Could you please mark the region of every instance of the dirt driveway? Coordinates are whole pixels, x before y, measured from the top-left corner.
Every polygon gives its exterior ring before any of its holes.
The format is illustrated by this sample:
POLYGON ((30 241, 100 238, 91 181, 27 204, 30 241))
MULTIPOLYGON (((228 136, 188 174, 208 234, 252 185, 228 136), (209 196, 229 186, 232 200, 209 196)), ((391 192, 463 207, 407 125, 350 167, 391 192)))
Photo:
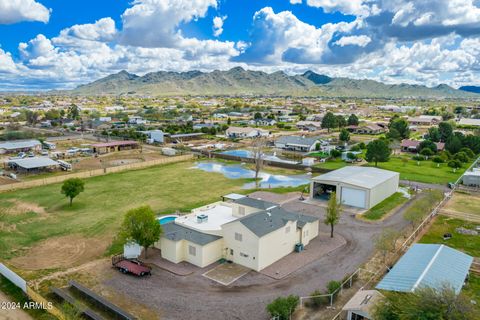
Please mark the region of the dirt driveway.
MULTIPOLYGON (((33 320, 33 318, 28 314, 24 311, 20 309, 8 309, 6 310, 2 309, 0 313, 0 320, 33 320)), ((0 303, 3 302, 11 302, 11 299, 5 295, 5 294, 0 291, 0 303)))
MULTIPOLYGON (((346 245, 297 270, 281 280, 276 280, 256 272, 250 272, 229 286, 220 285, 202 276, 202 272, 196 272, 188 276, 181 277, 159 269, 155 269, 151 278, 139 279, 118 274, 113 278, 105 281, 104 285, 128 295, 134 300, 141 301, 149 301, 149 305, 157 310, 163 315, 163 319, 243 319, 247 320, 268 319, 265 307, 270 301, 281 295, 296 294, 302 296, 306 296, 317 289, 324 289, 327 283, 332 280, 340 280, 348 273, 355 271, 361 264, 367 261, 374 251, 373 238, 380 233, 383 227, 392 227, 396 229, 403 229, 408 224, 403 219, 401 210, 380 223, 372 223, 360 221, 351 214, 344 214, 336 228, 336 232, 346 240, 346 245)), ((322 221, 325 213, 324 208, 319 207, 296 200, 281 205, 287 210, 314 215, 322 221)), ((330 231, 326 225, 320 222, 320 232, 326 232, 330 231)))

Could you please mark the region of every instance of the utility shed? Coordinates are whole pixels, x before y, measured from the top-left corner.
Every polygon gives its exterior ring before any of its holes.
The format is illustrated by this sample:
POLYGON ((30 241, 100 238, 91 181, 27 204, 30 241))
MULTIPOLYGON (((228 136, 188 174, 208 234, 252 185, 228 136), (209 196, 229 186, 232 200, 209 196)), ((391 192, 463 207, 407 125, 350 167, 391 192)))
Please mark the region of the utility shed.
POLYGON ((356 320, 373 319, 372 314, 372 308, 377 302, 383 298, 383 295, 379 291, 373 290, 360 290, 345 304, 342 310, 347 313, 346 320, 356 320))
POLYGON ((463 184, 469 186, 480 187, 480 169, 475 168, 473 171, 468 171, 464 173, 462 180, 463 184))
POLYGON ((331 193, 336 192, 338 201, 345 205, 366 209, 370 209, 392 195, 397 191, 399 182, 399 173, 391 171, 370 167, 349 166, 312 178, 310 199, 328 200, 331 193))
POLYGON ((447 284, 455 290, 456 294, 460 293, 473 261, 473 257, 444 245, 436 244, 414 244, 400 259, 385 277, 381 281, 376 287, 377 289, 400 292, 411 292, 420 287, 429 287, 439 289, 447 284))

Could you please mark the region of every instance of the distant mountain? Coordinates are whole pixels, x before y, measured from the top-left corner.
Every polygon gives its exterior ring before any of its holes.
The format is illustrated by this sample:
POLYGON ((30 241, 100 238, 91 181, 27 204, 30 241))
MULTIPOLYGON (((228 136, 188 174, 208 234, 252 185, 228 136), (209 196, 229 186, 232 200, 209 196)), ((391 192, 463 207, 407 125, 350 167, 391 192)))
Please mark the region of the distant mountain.
POLYGON ((459 88, 459 90, 467 92, 475 93, 480 94, 480 87, 478 86, 463 86, 459 88))
POLYGON ((441 85, 431 88, 425 86, 404 84, 390 85, 371 80, 358 80, 346 78, 333 78, 310 71, 297 75, 288 75, 281 71, 270 73, 259 71, 245 70, 239 66, 226 71, 216 70, 208 73, 199 71, 177 72, 162 71, 149 73, 140 76, 123 71, 108 76, 88 84, 82 85, 71 91, 72 94, 85 95, 213 95, 279 95, 337 97, 382 98, 463 98, 480 97, 475 93, 458 90, 446 85, 441 85))

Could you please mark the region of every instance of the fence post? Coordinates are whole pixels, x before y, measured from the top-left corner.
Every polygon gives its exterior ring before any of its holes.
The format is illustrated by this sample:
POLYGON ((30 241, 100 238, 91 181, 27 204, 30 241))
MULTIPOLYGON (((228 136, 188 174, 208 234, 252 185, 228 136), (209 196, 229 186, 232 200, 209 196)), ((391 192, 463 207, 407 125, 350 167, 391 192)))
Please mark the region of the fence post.
POLYGON ((334 305, 333 304, 333 294, 330 294, 330 306, 334 305))

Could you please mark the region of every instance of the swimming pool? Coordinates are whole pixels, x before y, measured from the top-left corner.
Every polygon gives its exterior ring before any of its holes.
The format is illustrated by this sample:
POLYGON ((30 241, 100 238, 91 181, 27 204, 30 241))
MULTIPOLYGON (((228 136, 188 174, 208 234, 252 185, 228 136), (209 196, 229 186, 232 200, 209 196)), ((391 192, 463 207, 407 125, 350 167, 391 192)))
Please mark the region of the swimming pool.
POLYGON ((161 225, 172 222, 179 216, 173 215, 168 215, 170 216, 165 216, 157 218, 157 219, 161 225))
MULTIPOLYGON (((254 156, 252 151, 246 150, 238 149, 236 150, 229 150, 221 152, 220 153, 222 154, 234 156, 244 158, 253 158, 254 156)), ((274 152, 273 155, 263 154, 262 153, 262 158, 265 160, 269 161, 295 164, 299 163, 297 161, 287 160, 288 159, 283 159, 277 156, 274 152)))

